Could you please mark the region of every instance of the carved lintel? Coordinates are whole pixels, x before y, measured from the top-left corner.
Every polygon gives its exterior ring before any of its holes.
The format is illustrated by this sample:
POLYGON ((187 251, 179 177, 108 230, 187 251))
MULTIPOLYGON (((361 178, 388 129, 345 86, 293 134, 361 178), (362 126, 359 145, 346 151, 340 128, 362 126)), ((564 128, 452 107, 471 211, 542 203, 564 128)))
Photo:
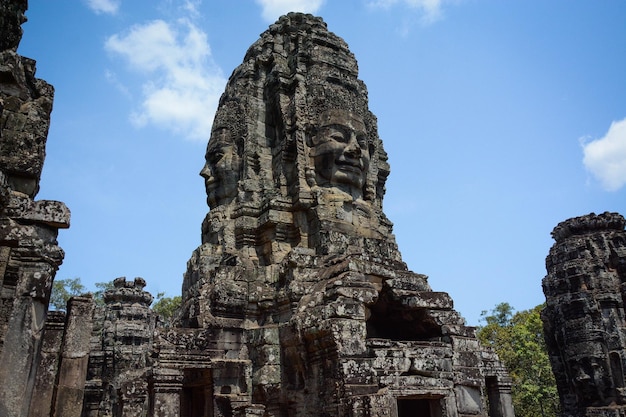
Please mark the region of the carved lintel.
POLYGON ((26 195, 16 192, 12 192, 10 200, 6 210, 6 215, 11 218, 21 223, 27 223, 44 224, 54 228, 69 228, 70 224, 70 211, 64 203, 58 201, 46 200, 33 201, 26 195))

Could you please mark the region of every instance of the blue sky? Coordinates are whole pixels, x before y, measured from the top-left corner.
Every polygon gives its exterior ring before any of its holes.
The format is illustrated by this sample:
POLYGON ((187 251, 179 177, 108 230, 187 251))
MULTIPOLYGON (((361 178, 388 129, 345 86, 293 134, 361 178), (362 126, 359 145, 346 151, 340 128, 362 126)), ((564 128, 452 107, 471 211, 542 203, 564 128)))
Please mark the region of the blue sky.
POLYGON ((124 0, 79 1, 31 1, 19 53, 37 61, 37 75, 55 86, 56 94, 39 199, 64 201, 72 212, 72 228, 60 231, 59 242, 67 254, 56 278, 79 277, 87 287, 122 276, 146 278, 150 292, 179 295, 187 259, 200 242, 200 224, 208 209, 200 171, 216 104, 231 71, 242 62, 246 50, 278 16, 292 9, 322 16, 332 31, 346 40, 359 63, 360 77, 368 85, 370 109, 377 115, 379 132, 390 158, 391 170, 383 208, 392 221, 402 255, 411 270, 428 275, 433 290, 449 292, 468 324, 479 324, 480 313, 505 300, 519 311, 544 302, 541 286, 553 226, 568 218, 593 212, 616 211, 626 215, 626 2, 620 0, 586 1, 546 0, 505 1, 497 0, 320 0, 314 1, 264 0, 162 0, 147 2, 124 0))

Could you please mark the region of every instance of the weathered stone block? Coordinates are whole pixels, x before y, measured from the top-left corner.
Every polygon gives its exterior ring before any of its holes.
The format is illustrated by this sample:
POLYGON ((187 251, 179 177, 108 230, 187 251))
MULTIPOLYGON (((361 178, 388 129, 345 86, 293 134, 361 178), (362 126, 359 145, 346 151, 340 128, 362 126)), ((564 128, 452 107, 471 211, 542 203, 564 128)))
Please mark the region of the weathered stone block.
POLYGON ((482 402, 482 397, 479 389, 475 387, 458 385, 454 388, 457 400, 457 408, 460 414, 480 415, 483 409, 482 402))

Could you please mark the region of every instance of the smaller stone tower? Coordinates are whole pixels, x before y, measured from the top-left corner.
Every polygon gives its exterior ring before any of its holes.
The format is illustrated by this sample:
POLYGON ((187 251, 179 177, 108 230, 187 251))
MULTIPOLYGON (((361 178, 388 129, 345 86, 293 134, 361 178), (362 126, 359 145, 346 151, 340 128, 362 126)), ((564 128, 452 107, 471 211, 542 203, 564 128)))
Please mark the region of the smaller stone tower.
POLYGON ((624 297, 626 293, 626 233, 624 229, 626 221, 619 213, 605 213, 598 215, 594 214, 573 218, 559 223, 552 233, 555 242, 546 260, 547 275, 542 282, 547 304, 543 314, 546 341, 559 393, 563 417, 604 416, 626 416, 626 393, 624 375, 626 348, 624 297))
POLYGON ((105 308, 96 312, 96 323, 102 323, 102 329, 95 325, 92 340, 92 346, 99 346, 94 350, 100 354, 92 354, 89 360, 87 389, 83 415, 99 415, 104 411, 121 416, 148 415, 148 385, 147 378, 154 335, 156 317, 149 307, 153 299, 152 295, 144 290, 146 283, 143 278, 136 278, 132 282, 123 277, 114 279, 114 288, 107 290, 104 295, 105 308))

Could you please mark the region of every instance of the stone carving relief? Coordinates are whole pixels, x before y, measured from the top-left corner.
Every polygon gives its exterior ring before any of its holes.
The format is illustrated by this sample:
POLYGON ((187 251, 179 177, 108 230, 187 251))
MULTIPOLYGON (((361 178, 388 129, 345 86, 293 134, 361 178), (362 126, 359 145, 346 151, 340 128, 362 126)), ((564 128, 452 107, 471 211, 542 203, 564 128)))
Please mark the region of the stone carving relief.
POLYGON ((355 200, 362 198, 370 161, 370 143, 367 136, 365 125, 361 117, 342 109, 332 109, 325 112, 321 115, 314 133, 310 136, 309 145, 310 149, 309 153, 312 159, 316 177, 310 183, 326 187, 335 187, 349 194, 355 200))
POLYGON ((215 117, 205 159, 206 163, 200 174, 204 178, 207 196, 207 203, 211 209, 228 203, 237 197, 238 185, 241 174, 244 138, 238 123, 241 119, 240 109, 233 103, 228 103, 219 108, 215 117))
POLYGON ((563 416, 614 416, 626 412, 626 395, 624 375, 626 336, 624 330, 626 323, 624 304, 624 284, 626 277, 620 267, 626 257, 626 221, 619 213, 606 213, 597 215, 593 213, 561 222, 551 232, 555 242, 546 260, 547 274, 543 281, 543 287, 546 298, 546 307, 542 315, 547 345, 559 392, 563 416))

